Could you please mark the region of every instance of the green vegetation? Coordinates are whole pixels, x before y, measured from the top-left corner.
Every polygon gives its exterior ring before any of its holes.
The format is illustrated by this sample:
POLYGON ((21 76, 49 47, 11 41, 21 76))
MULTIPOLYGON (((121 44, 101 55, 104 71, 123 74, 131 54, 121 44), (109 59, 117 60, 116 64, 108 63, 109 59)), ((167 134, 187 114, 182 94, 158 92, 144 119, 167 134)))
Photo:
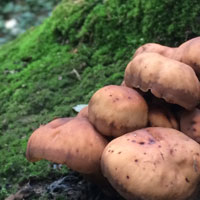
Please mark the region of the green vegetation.
POLYGON ((0 165, 0 199, 3 199, 11 193, 16 191, 19 183, 26 181, 32 176, 49 180, 49 176, 58 176, 67 171, 65 167, 61 171, 53 170, 50 163, 46 161, 42 161, 35 164, 29 163, 25 158, 26 143, 31 133, 41 124, 46 123, 57 117, 75 116, 72 107, 80 103, 87 103, 92 94, 98 89, 105 85, 112 84, 120 84, 123 78, 123 72, 128 62, 131 58, 136 48, 144 43, 151 42, 157 42, 166 45, 176 46, 181 43, 190 38, 200 35, 200 25, 199 21, 200 5, 197 0, 191 0, 189 4, 183 0, 178 1, 166 0, 161 1, 157 0, 148 1, 142 0, 75 0, 64 0, 54 11, 52 16, 47 19, 43 24, 36 28, 32 28, 15 40, 5 45, 0 48, 0 165), (75 70, 81 75, 81 81, 76 75, 75 70))

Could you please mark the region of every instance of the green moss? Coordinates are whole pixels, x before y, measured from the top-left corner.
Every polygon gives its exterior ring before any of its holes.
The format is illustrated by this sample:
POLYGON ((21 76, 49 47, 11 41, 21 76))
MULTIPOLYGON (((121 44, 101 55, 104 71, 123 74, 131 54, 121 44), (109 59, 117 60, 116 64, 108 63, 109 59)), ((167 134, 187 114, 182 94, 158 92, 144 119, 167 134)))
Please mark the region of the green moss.
POLYGON ((192 0, 188 6, 188 2, 182 0, 176 4, 174 1, 162 1, 154 0, 148 2, 144 0, 130 0, 126 1, 118 0, 101 1, 85 0, 74 1, 70 0, 64 0, 55 10, 52 16, 45 21, 42 25, 31 29, 15 40, 5 45, 0 48, 0 124, 0 165, 3 166, 0 170, 1 187, 0 198, 3 198, 17 188, 17 184, 23 179, 27 179, 31 176, 36 176, 46 178, 51 174, 55 173, 53 169, 49 167, 49 162, 39 162, 35 165, 28 162, 25 158, 26 143, 30 134, 41 124, 46 123, 56 117, 74 116, 75 114, 71 107, 80 103, 87 103, 94 92, 105 85, 112 84, 120 84, 123 79, 124 69, 131 58, 136 48, 147 42, 158 42, 167 45, 175 46, 192 37, 196 36, 200 33, 199 18, 200 5, 196 0, 192 0), (81 80, 75 74, 74 69, 80 74, 81 80), (12 186, 7 187, 8 183, 12 186))

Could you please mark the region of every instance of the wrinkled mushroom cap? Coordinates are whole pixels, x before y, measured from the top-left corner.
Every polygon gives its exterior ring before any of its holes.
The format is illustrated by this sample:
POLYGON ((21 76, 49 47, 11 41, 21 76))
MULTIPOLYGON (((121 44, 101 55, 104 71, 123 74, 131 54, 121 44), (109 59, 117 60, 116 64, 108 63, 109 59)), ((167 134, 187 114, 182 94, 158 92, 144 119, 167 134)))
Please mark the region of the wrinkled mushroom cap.
POLYGON ((131 200, 135 199, 142 200, 184 200, 193 194, 197 187, 200 176, 200 145, 182 133, 174 129, 155 127, 138 130, 127 134, 126 134, 111 141, 104 150, 101 161, 102 171, 104 175, 115 189, 127 200, 131 200))
POLYGON ((199 109, 195 109, 192 111, 188 112, 186 111, 181 114, 180 119, 180 130, 187 135, 193 139, 197 142, 200 143, 200 111, 199 109))
POLYGON ((95 93, 92 97, 89 102, 88 108, 89 118, 90 121, 95 127, 99 132, 107 136, 112 136, 117 137, 123 134, 146 126, 147 122, 147 118, 148 108, 146 103, 143 97, 137 92, 134 89, 122 86, 110 85, 102 88, 95 93))
POLYGON ((155 53, 142 53, 134 58, 128 65, 125 71, 125 82, 127 86, 132 87, 139 88, 146 93, 149 89, 152 93, 152 94, 159 98, 163 98, 167 102, 179 105, 189 110, 193 109, 198 103, 200 99, 200 87, 199 82, 195 74, 193 69, 189 66, 185 64, 172 59, 167 58, 159 54, 155 53))
POLYGON ((81 173, 88 174, 98 172, 100 167, 100 160, 102 152, 105 147, 108 141, 102 137, 93 127, 86 118, 75 118, 64 124, 55 128, 52 128, 48 126, 42 126, 33 133, 29 139, 26 154, 27 160, 34 162, 39 160, 44 159, 55 162, 55 163, 66 164, 70 168, 81 173))

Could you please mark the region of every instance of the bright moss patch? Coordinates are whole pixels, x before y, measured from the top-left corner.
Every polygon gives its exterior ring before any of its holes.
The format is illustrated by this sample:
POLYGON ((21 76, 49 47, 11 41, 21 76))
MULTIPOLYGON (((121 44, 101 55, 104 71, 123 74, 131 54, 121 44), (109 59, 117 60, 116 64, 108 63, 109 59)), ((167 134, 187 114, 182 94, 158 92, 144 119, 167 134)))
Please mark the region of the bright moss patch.
POLYGON ((74 116, 75 114, 72 110, 72 106, 82 103, 87 103, 92 94, 98 89, 105 85, 112 84, 120 84, 123 79, 124 70, 128 62, 131 58, 136 48, 147 42, 156 42, 167 45, 175 46, 190 38, 200 34, 199 20, 200 6, 199 2, 195 0, 189 2, 181 0, 180 2, 154 0, 149 2, 137 0, 120 1, 122 0, 95 0, 65 0, 56 8, 51 17, 38 27, 29 30, 17 39, 5 45, 0 48, 0 158, 0 198, 3 198, 16 189, 19 182, 26 180, 31 176, 47 178, 49 174, 55 174, 59 173, 51 168, 49 162, 45 161, 39 162, 34 165, 25 160, 25 156, 26 144, 29 136, 39 125, 47 122, 57 117, 61 117, 74 116), (81 81, 76 74, 80 75, 81 81))

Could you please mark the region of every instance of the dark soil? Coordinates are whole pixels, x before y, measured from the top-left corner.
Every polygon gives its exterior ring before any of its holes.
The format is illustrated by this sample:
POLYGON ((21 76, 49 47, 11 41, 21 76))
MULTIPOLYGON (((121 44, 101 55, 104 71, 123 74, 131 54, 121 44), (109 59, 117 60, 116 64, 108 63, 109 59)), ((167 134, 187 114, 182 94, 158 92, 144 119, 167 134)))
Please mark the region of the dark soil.
MULTIPOLYGON (((93 183, 87 180, 81 175, 78 173, 73 171, 69 171, 67 175, 62 177, 55 181, 45 180, 38 180, 37 178, 33 178, 29 179, 28 183, 24 184, 19 190, 16 194, 11 195, 4 200, 62 200, 126 200, 120 196, 115 190, 110 190, 110 188, 106 190, 99 187, 93 183)), ((200 195, 200 191, 197 191, 198 194, 186 200, 199 200, 200 195)))
POLYGON ((20 190, 15 194, 14 195, 10 195, 6 200, 20 200, 25 199, 29 200, 36 199, 49 199, 54 200, 58 199, 75 200, 125 200, 121 197, 120 197, 118 193, 113 190, 111 193, 109 190, 109 193, 104 191, 96 185, 93 183, 85 179, 78 173, 72 171, 68 171, 70 172, 65 176, 53 182, 44 181, 35 179, 34 178, 29 180, 29 182, 22 186, 20 190))

